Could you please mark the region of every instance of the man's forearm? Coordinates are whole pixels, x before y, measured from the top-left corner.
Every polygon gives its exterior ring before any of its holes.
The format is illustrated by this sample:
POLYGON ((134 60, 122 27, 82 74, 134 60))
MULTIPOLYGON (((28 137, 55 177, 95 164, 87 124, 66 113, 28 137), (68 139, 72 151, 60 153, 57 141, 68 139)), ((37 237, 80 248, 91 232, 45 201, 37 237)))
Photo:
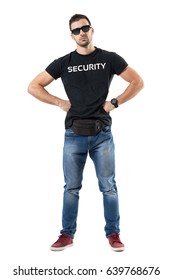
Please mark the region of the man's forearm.
POLYGON ((34 86, 36 85, 29 85, 28 90, 29 93, 36 98, 41 101, 45 103, 46 103, 57 106, 63 110, 63 111, 68 112, 71 106, 70 101, 68 100, 64 100, 60 98, 49 93, 45 88, 40 85, 34 86))
POLYGON ((35 86, 33 85, 29 85, 28 90, 29 93, 36 98, 41 101, 52 105, 60 106, 60 104, 62 100, 59 98, 51 94, 43 87, 39 85, 35 86))
POLYGON ((140 79, 137 81, 132 81, 123 93, 116 97, 118 100, 118 104, 120 105, 126 102, 131 99, 139 93, 139 92, 143 87, 144 86, 143 81, 144 80, 140 79))
POLYGON ((120 105, 126 102, 131 99, 138 94, 140 90, 144 87, 144 83, 142 78, 140 76, 135 70, 128 66, 125 70, 125 71, 122 72, 121 76, 124 80, 128 82, 129 84, 123 93, 116 97, 118 100, 118 104, 120 105))

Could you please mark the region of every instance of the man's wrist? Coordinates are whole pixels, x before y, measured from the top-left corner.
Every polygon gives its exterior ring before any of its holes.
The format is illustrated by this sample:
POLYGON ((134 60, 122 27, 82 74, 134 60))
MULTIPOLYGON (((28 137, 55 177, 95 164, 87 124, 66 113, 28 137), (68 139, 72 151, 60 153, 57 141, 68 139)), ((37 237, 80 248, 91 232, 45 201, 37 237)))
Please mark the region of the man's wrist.
POLYGON ((118 99, 114 98, 112 100, 111 98, 111 103, 115 108, 119 108, 117 107, 119 106, 118 99))

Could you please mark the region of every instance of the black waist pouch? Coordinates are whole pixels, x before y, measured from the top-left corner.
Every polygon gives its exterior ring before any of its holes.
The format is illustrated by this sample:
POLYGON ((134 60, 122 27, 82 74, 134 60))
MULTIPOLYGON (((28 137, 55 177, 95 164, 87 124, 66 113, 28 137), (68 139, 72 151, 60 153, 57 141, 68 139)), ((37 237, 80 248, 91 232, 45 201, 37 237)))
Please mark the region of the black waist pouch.
POLYGON ((84 136, 94 136, 96 135, 103 129, 104 125, 100 120, 90 119, 81 119, 77 120, 74 120, 71 129, 72 129, 74 133, 84 136))

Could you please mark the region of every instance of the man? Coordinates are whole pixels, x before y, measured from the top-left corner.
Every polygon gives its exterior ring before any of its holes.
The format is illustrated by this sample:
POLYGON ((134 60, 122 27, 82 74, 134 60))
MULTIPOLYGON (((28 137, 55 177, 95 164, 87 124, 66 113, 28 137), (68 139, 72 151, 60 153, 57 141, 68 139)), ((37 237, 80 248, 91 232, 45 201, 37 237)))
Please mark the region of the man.
POLYGON ((143 81, 136 71, 132 69, 122 57, 115 53, 106 51, 98 48, 93 45, 92 39, 94 30, 91 26, 90 20, 85 15, 77 14, 72 16, 69 22, 71 32, 71 36, 77 46, 76 50, 60 58, 55 60, 41 73, 31 82, 28 88, 28 92, 38 99, 42 101, 59 107, 66 112, 65 127, 65 136, 63 158, 63 166, 65 182, 64 193, 62 217, 62 227, 61 234, 56 242, 49 249, 57 251, 62 250, 73 245, 73 240, 76 230, 76 225, 78 210, 79 192, 82 186, 82 180, 83 172, 88 152, 94 163, 100 191, 103 193, 103 200, 105 223, 105 234, 113 251, 123 251, 125 247, 120 238, 120 233, 119 222, 120 218, 118 202, 118 194, 115 179, 115 170, 114 143, 111 131, 111 119, 110 112, 116 109, 121 105, 135 96, 143 87, 143 81), (109 101, 106 101, 110 85, 114 74, 118 75, 123 79, 128 82, 127 88, 118 96, 109 101), (54 79, 61 78, 69 100, 64 100, 49 93, 44 87, 48 86, 54 79))

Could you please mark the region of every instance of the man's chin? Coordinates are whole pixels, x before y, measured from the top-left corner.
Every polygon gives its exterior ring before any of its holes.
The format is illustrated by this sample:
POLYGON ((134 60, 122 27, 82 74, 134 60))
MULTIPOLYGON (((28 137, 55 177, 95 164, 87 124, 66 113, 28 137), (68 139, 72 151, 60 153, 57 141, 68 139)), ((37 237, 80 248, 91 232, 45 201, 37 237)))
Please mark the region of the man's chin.
POLYGON ((89 43, 88 41, 82 41, 84 42, 80 42, 77 44, 81 47, 86 47, 90 44, 89 43))

